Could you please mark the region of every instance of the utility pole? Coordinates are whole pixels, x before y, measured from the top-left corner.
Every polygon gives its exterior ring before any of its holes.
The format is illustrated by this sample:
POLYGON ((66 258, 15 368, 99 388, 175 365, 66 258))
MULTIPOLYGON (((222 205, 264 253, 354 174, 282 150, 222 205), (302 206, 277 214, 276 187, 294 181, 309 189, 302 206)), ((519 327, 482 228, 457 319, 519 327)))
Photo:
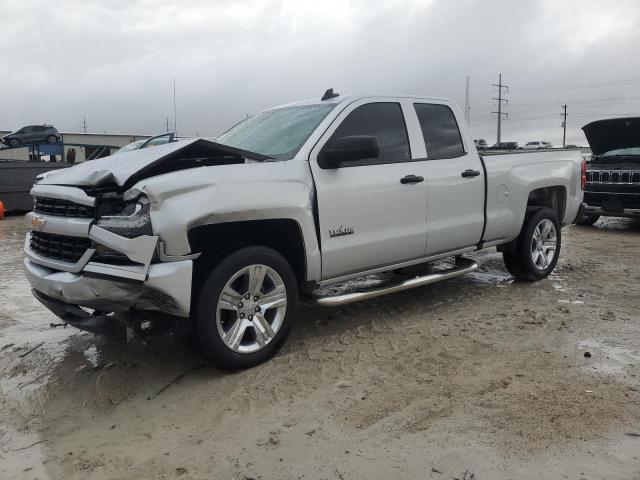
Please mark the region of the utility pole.
POLYGON ((174 131, 177 138, 177 130, 178 132, 177 125, 177 118, 176 97, 176 87, 175 78, 173 78, 173 98, 174 118, 174 131))
POLYGON ((169 130, 169 117, 166 117, 166 131, 168 134, 169 130))
POLYGON ((503 117, 508 120, 508 113, 503 112, 503 101, 508 106, 508 99, 503 98, 503 88, 504 92, 508 92, 508 86, 502 84, 502 74, 499 74, 499 83, 491 85, 498 88, 498 97, 491 98, 499 103, 497 105, 499 111, 490 113, 497 114, 497 143, 501 143, 501 124, 503 117))
POLYGON ((85 135, 87 132, 87 130, 86 117, 83 117, 83 131, 85 135))
POLYGON ((467 122, 467 125, 470 126, 470 78, 467 74, 466 79, 466 84, 465 105, 465 118, 467 122))
POLYGON ((562 124, 563 132, 563 142, 562 144, 564 148, 566 144, 566 128, 567 110, 567 106, 566 104, 562 107, 563 109, 563 113, 559 114, 564 117, 563 118, 562 124))

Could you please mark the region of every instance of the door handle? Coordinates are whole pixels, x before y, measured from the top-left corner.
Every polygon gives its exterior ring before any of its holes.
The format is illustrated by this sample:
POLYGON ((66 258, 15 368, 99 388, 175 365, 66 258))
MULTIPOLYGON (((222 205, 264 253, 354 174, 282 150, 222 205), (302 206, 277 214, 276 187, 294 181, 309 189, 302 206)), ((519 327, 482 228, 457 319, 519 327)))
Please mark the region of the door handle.
POLYGON ((400 179, 401 184, 419 183, 425 180, 422 176, 410 175, 408 175, 400 179))
POLYGON ((461 173, 461 176, 466 178, 467 177, 475 177, 480 175, 480 171, 469 169, 467 169, 461 173))

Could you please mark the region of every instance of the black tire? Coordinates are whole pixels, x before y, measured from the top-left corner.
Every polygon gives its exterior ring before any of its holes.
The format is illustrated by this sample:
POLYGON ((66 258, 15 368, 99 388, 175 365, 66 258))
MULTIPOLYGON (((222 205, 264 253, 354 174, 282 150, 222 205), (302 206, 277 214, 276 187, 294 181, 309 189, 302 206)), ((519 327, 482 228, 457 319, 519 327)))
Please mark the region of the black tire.
POLYGON ((595 214, 597 215, 582 215, 580 219, 576 220, 575 223, 576 225, 587 226, 591 226, 596 223, 599 219, 600 218, 600 214, 595 214))
POLYGON ((49 144, 53 144, 57 142, 58 140, 58 138, 54 135, 49 135, 46 139, 46 140, 49 144))
POLYGON ((514 277, 518 278, 522 278, 523 274, 516 255, 515 252, 509 250, 509 251, 505 250, 503 253, 503 260, 508 272, 514 277))
POLYGON ((552 210, 541 206, 540 208, 528 209, 527 215, 520 234, 516 240, 503 251, 503 258, 508 271, 515 277, 521 280, 530 281, 536 281, 546 278, 555 268, 561 248, 561 230, 559 222, 556 216, 552 210), (545 220, 552 221, 557 238, 555 251, 551 260, 545 268, 539 268, 534 262, 532 256, 533 238, 536 227, 545 220))
POLYGON ((14 147, 19 147, 21 143, 19 139, 17 138, 11 138, 9 142, 9 144, 10 146, 16 148, 14 147))
POLYGON ((195 312, 195 324, 198 338, 203 354, 216 366, 225 370, 240 370, 250 368, 268 360, 276 354, 286 339, 292 325, 298 304, 298 288, 295 275, 288 261, 278 252, 270 248, 259 246, 252 246, 239 249, 222 260, 214 269, 204 283, 200 292, 195 312), (271 340, 255 352, 245 353, 240 353, 233 350, 224 342, 218 330, 217 307, 219 298, 226 284, 231 278, 243 269, 252 265, 264 265, 272 269, 281 277, 286 293, 286 309, 281 325, 271 340))

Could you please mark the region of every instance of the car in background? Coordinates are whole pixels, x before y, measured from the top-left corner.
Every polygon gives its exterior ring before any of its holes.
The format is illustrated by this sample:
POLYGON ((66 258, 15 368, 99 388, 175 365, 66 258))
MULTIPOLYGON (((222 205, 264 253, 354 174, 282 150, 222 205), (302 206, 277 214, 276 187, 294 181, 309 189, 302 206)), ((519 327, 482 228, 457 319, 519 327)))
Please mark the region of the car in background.
POLYGON ((6 135, 2 139, 2 143, 14 148, 23 145, 28 145, 46 143, 52 144, 61 141, 61 136, 57 129, 50 125, 45 124, 43 125, 33 125, 25 126, 17 130, 6 135))
POLYGON ((599 120, 592 122, 582 128, 592 150, 592 157, 586 165, 585 178, 584 210, 575 221, 580 225, 592 225, 602 216, 640 218, 640 117, 629 117, 599 120))
POLYGON ((487 141, 484 139, 475 139, 474 142, 478 150, 486 150, 488 147, 487 141))
POLYGON ((519 145, 518 142, 498 142, 491 147, 492 150, 506 150, 508 151, 515 150, 519 149, 519 145))
POLYGON ((539 150, 543 149, 554 148, 553 147, 552 143, 543 141, 533 141, 526 143, 522 148, 526 150, 539 150))
POLYGON ((145 139, 140 140, 130 143, 119 149, 111 155, 116 155, 127 152, 156 146, 174 142, 178 140, 175 137, 175 132, 169 132, 167 133, 158 135, 145 139))

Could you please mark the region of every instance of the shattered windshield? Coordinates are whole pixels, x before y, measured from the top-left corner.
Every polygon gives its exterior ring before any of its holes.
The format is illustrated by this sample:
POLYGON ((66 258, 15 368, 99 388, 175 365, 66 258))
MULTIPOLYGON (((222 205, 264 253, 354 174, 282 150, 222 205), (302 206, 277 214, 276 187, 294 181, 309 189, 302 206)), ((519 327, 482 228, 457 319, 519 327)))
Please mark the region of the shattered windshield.
POLYGON ((261 112, 242 121, 214 140, 218 143, 283 160, 292 159, 303 144, 322 120, 334 107, 336 103, 330 103, 278 108, 261 112))

